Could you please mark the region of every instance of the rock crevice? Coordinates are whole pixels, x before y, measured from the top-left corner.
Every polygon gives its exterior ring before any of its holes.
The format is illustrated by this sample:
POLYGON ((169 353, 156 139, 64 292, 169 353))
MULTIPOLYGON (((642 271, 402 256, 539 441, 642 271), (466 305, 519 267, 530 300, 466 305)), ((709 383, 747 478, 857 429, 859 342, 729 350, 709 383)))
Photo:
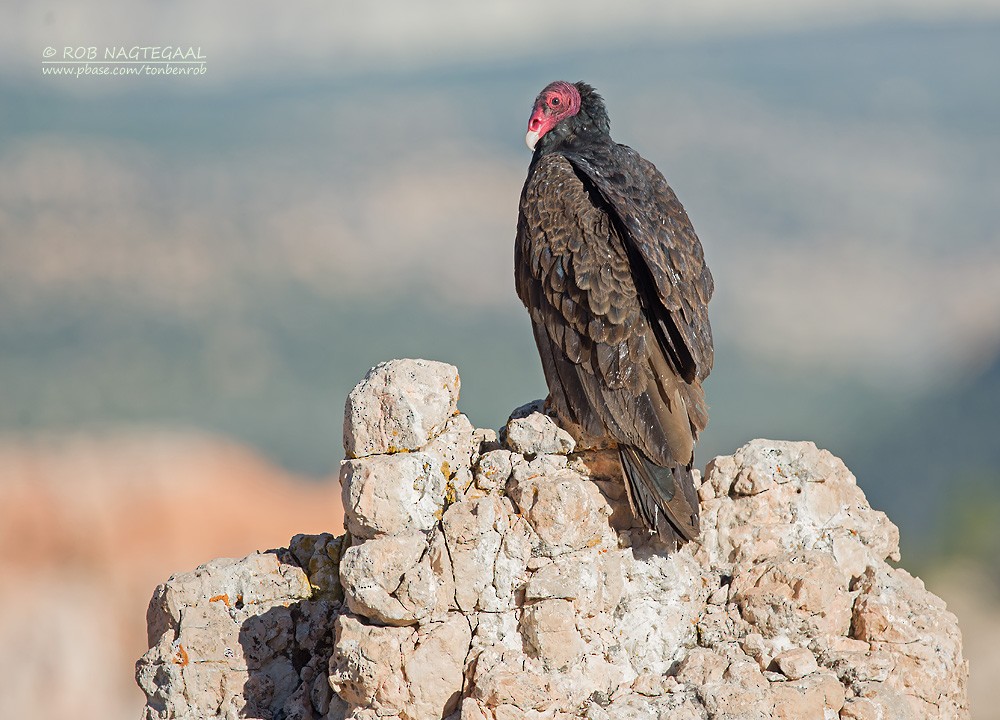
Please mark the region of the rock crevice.
POLYGON ((475 428, 457 409, 459 377, 453 365, 398 359, 374 368, 347 399, 342 479, 348 536, 295 536, 287 549, 209 563, 158 586, 147 614, 150 649, 137 663, 137 680, 148 698, 145 719, 212 717, 503 720, 518 718, 966 718, 966 672, 957 620, 919 580, 886 562, 898 559, 898 531, 883 513, 873 510, 843 462, 812 444, 758 440, 710 463, 699 483, 703 535, 670 555, 634 521, 621 480, 616 450, 583 449, 535 405, 518 409, 501 433, 475 428))

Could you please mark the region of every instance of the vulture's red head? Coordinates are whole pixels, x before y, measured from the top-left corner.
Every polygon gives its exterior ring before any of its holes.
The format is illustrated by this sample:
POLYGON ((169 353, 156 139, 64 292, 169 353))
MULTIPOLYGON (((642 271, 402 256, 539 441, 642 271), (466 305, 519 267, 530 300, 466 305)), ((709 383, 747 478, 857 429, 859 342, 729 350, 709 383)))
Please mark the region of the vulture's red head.
POLYGON ((563 81, 555 81, 542 90, 536 99, 528 125, 528 131, 526 135, 526 143, 530 149, 534 149, 538 141, 559 122, 578 113, 581 107, 581 95, 579 89, 573 84, 563 81))
POLYGON ((528 126, 526 143, 533 151, 546 134, 550 137, 541 147, 542 152, 562 144, 601 138, 607 140, 610 125, 603 100, 590 85, 583 82, 571 83, 558 80, 545 87, 535 100, 528 126))

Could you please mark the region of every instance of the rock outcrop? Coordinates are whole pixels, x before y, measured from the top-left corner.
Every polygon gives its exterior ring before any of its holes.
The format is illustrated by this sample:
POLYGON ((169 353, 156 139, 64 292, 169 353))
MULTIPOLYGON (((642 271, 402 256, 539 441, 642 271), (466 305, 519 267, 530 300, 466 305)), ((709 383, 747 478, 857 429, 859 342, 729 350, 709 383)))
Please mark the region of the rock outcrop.
POLYGON ((956 617, 919 580, 885 561, 898 559, 898 531, 883 513, 873 510, 842 461, 811 444, 757 440, 709 464, 699 488, 703 531, 700 540, 668 555, 632 518, 614 451, 583 449, 536 406, 519 409, 501 433, 474 428, 457 409, 459 378, 454 366, 400 359, 375 367, 348 398, 342 483, 348 536, 295 536, 287 549, 209 563, 157 587, 147 616, 150 650, 137 662, 137 680, 147 696, 145 719, 208 717, 503 720, 529 718, 720 718, 965 718, 967 674, 956 617))

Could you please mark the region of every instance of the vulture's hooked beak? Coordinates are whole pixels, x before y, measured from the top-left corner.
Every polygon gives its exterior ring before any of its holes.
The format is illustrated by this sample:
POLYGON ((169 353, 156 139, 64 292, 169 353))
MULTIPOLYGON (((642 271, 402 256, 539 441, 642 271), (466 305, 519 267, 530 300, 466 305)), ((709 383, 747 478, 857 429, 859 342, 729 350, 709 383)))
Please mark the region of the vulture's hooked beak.
POLYGON ((525 139, 527 146, 533 151, 541 136, 545 134, 552 125, 552 120, 546 116, 544 108, 539 106, 534 109, 528 123, 528 130, 525 139))

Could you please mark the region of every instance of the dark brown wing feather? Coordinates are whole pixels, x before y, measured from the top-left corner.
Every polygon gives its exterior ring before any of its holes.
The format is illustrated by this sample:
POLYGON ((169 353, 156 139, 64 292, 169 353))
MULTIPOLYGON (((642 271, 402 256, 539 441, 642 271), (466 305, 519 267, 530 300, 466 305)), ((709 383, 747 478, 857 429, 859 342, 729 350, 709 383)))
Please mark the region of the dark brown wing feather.
POLYGON ((648 272, 649 287, 641 288, 657 326, 658 334, 678 372, 687 380, 704 380, 711 370, 714 358, 712 334, 707 312, 708 303, 714 290, 713 278, 705 262, 700 242, 682 205, 657 168, 626 145, 610 144, 587 147, 587 154, 569 152, 566 156, 574 166, 587 177, 614 212, 615 218, 622 226, 621 235, 636 256, 635 266, 648 272))
POLYGON ((711 367, 711 336, 704 307, 711 293, 711 280, 692 229, 670 235, 632 237, 649 229, 651 220, 638 220, 639 211, 621 212, 629 191, 636 195, 635 205, 661 224, 691 228, 683 209, 652 165, 642 161, 638 171, 656 173, 644 184, 635 178, 610 179, 606 187, 590 178, 596 163, 574 162, 558 154, 536 159, 522 193, 515 252, 515 278, 518 295, 529 311, 553 407, 560 418, 578 425, 589 435, 611 438, 636 452, 622 450, 634 507, 652 528, 660 529, 656 508, 667 514, 683 538, 697 534, 697 501, 690 475, 695 438, 708 421, 700 381, 711 367), (667 470, 667 476, 646 473, 647 466, 667 470))

